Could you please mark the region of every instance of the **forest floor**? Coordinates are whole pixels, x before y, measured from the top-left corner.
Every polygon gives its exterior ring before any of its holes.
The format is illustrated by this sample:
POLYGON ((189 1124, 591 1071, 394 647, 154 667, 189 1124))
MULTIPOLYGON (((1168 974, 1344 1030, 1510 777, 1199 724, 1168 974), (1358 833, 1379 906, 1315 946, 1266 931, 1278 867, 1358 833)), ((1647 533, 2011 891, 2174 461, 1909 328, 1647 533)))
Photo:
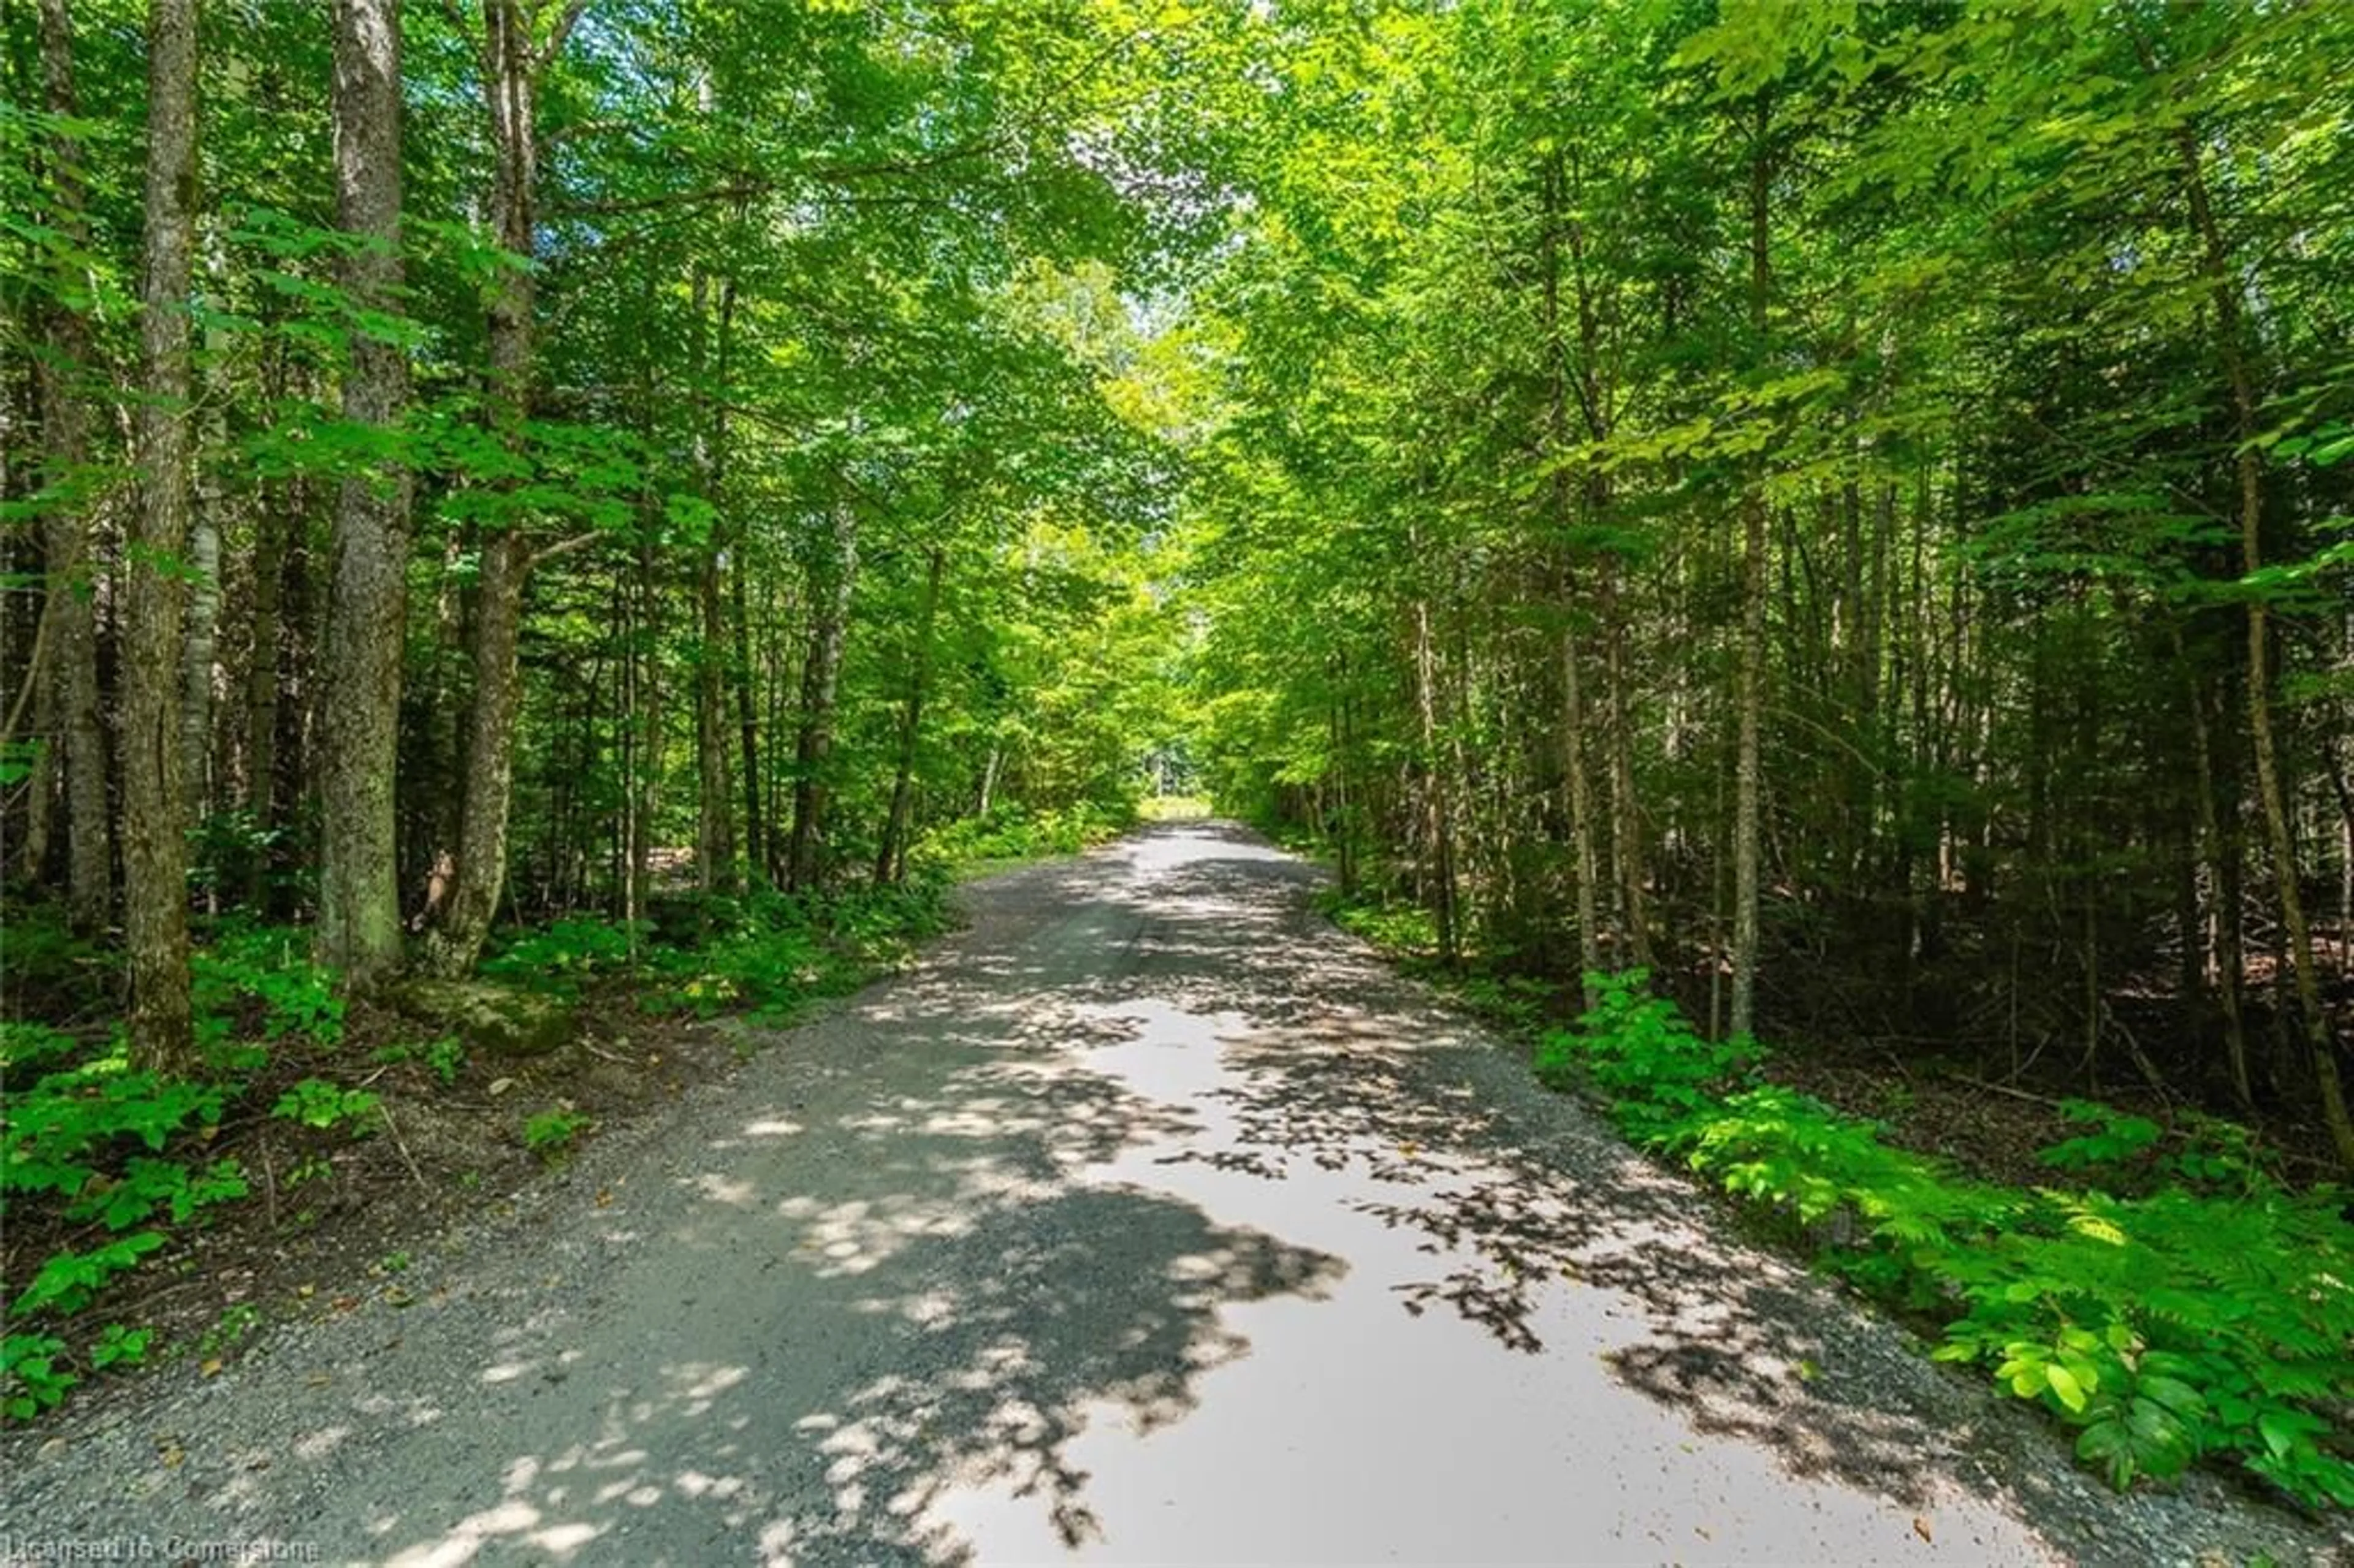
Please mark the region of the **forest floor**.
POLYGON ((612 1010, 581 1046, 497 1096, 387 1095, 398 1135, 366 1146, 388 1169, 343 1174, 358 1220, 321 1213, 308 1251, 220 1264, 270 1304, 235 1355, 185 1360, 0 1441, 0 1539, 275 1540, 330 1562, 837 1563, 1501 1561, 2219 1563, 2340 1562, 2340 1537, 2200 1475, 2178 1492, 2108 1495, 2030 1412, 1924 1360, 1905 1331, 1746 1242, 1706 1193, 1639 1160, 1576 1102, 1539 1089, 1515 1051, 1313 913, 1314 870, 1225 823, 1163 825, 1099 852, 967 885, 970 927, 907 973, 784 1032, 663 1026, 612 1010), (515 1095, 564 1095, 607 1128, 555 1172, 462 1121, 512 1127, 515 1095))
MULTIPOLYGON (((472 1223, 504 1220, 539 1185, 564 1182, 571 1149, 535 1154, 518 1133, 526 1116, 552 1110, 580 1118, 573 1144, 640 1126, 668 1112, 691 1086, 723 1079, 748 1057, 731 1022, 642 1013, 618 985, 584 1001, 578 1037, 545 1056, 469 1063, 453 1083, 441 1083, 422 1060, 380 1064, 340 1081, 378 1097, 379 1131, 369 1137, 305 1128, 264 1113, 280 1091, 315 1068, 300 1052, 285 1052, 247 1100, 253 1108, 223 1121, 207 1145, 209 1155, 234 1157, 247 1174, 252 1201, 225 1206, 175 1233, 171 1248, 75 1320, 84 1340, 108 1320, 150 1329, 166 1361, 191 1360, 205 1378, 235 1362, 271 1325, 341 1316, 370 1299, 404 1307, 411 1298, 404 1277, 421 1257, 472 1223)), ((36 1425, 100 1421, 151 1397, 146 1376, 90 1379, 75 1393, 70 1412, 36 1425)), ((378 1047, 414 1038, 419 1025, 393 1012, 355 1007, 338 1048, 342 1059, 366 1065, 378 1047)), ((76 1228, 38 1213, 6 1237, 11 1261, 44 1256, 67 1242, 76 1228)))

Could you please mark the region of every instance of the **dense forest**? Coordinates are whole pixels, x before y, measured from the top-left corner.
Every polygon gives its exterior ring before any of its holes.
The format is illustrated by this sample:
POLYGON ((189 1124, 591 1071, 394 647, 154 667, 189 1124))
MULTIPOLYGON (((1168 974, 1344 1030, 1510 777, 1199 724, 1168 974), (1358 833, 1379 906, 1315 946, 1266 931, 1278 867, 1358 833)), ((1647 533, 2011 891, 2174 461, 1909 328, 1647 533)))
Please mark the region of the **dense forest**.
POLYGON ((1123 78, 1091 63, 1116 34, 998 7, 410 5, 162 5, 44 4, 9 7, 11 689, 8 868, 17 892, 51 894, 74 933, 122 935, 133 1052, 157 1067, 187 1065, 189 916, 308 921, 317 959, 360 993, 401 969, 467 974, 494 927, 588 910, 634 923, 680 867, 703 895, 900 880, 919 836, 957 818, 1119 810, 1170 707, 1155 692, 1167 612, 1139 564, 1165 461, 1120 412, 1140 344, 1125 301, 1166 250, 1123 189, 1131 141, 1157 136, 1123 78))
POLYGON ((2340 1071, 2354 974, 2347 937, 2354 885, 2354 599, 2349 592, 2354 242, 2343 196, 2353 170, 2354 13, 2335 5, 1843 6, 1477 6, 1285 27, 1264 88, 1282 111, 1253 152, 1244 238, 1200 287, 1193 334, 1225 368, 1216 420, 1192 447, 1204 747, 1225 799, 1316 827, 1344 880, 1399 874, 1435 919, 1437 946, 1541 975, 1652 967, 1715 1032, 1842 1039, 2209 1105, 2309 1112, 2354 1159, 2340 1071))
MULTIPOLYGON (((2354 983, 2354 5, 2035 0, 1993 5, 1062 0, 5 0, 0 683, 10 1069, 63 1085, 8 1183, 121 1232, 67 1156, 190 1128, 260 1035, 313 1033, 410 987, 571 964, 680 975, 746 933, 922 927, 953 863, 1075 846, 1129 823, 1149 796, 1193 792, 1329 857, 1341 897, 1407 914, 1442 966, 1598 999, 1614 971, 1645 970, 1711 1040, 1759 1034, 2063 1094, 2121 1094, 2276 1127, 2322 1173, 2354 1161, 2344 1070, 2354 983)), ((177 1219, 241 1179, 218 1168, 150 1194, 177 1219)), ((35 1303, 73 1311, 136 1252, 35 1303)))

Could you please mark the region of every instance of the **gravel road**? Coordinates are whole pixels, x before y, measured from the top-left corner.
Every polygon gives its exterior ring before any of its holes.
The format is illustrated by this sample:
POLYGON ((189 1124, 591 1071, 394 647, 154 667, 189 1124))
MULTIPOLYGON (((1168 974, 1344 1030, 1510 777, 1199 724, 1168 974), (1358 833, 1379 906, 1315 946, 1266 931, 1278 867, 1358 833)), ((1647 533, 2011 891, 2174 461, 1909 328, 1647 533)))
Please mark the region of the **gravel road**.
POLYGON ((380 1297, 336 1319, 275 1329, 252 1356, 210 1381, 179 1370, 95 1428, 10 1438, 0 1555, 109 1537, 172 1562, 244 1543, 287 1560, 398 1563, 2183 1563, 2338 1562, 2334 1537, 2202 1478, 2183 1493, 2109 1498, 2030 1415, 1923 1361, 1903 1335, 1828 1287, 1734 1239, 1707 1196, 1634 1158, 1577 1106, 1533 1087, 1518 1058, 1310 912, 1313 870, 1229 825, 1166 825, 1087 857, 973 885, 970 927, 917 969, 796 1030, 646 1130, 595 1143, 570 1171, 403 1275, 406 1308, 380 1297))

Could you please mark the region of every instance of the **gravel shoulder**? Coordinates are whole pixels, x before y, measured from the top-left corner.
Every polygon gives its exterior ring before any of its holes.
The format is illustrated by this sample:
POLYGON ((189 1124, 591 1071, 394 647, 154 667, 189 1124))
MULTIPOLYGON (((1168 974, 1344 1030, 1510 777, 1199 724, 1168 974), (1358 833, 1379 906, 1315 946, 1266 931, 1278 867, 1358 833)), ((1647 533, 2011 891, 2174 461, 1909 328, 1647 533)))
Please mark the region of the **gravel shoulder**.
POLYGON ((0 1562, 31 1543, 133 1538, 196 1561, 196 1542, 269 1542, 293 1560, 397 1563, 1674 1562, 2338 1563, 2339 1536, 2200 1477, 2179 1492, 2109 1496, 2031 1414, 1924 1361, 1904 1332, 1737 1235, 1705 1193, 1642 1162, 1575 1103, 1543 1092, 1511 1052, 1311 913, 1313 870, 1225 824, 1181 824, 966 888, 972 925, 909 972, 772 1039, 741 1074, 690 1090, 672 1112, 598 1144, 504 1217, 463 1228, 353 1312, 270 1330, 249 1359, 209 1380, 175 1369, 77 1425, 0 1440, 0 1562))

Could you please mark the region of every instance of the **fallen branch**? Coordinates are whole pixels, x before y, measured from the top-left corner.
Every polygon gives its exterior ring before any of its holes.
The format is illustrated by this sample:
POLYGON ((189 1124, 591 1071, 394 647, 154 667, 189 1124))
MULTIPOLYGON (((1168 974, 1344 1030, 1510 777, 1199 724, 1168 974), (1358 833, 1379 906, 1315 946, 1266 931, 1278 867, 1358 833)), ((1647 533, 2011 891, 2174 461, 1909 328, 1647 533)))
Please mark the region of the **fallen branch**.
POLYGON ((420 1188, 429 1188, 406 1144, 400 1136, 388 1107, 379 1105, 378 1109, 384 1118, 387 1131, 414 1180, 420 1188))

